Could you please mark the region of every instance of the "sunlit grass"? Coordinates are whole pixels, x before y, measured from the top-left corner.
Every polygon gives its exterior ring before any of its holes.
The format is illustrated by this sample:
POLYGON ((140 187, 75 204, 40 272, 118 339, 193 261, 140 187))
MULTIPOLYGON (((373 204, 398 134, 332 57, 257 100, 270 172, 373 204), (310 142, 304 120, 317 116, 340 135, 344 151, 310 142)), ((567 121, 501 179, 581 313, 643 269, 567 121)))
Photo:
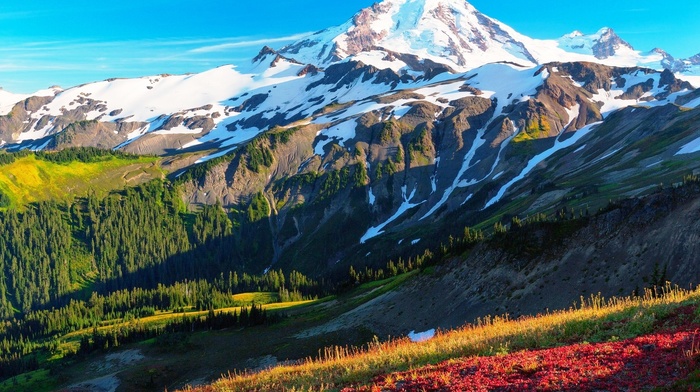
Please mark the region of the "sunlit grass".
POLYGON ((277 302, 279 301, 279 294, 272 292, 252 292, 250 293, 242 293, 233 295, 233 299, 236 303, 245 304, 267 304, 277 302))
POLYGON ((12 163, 0 167, 0 191, 9 198, 11 206, 21 207, 29 203, 48 200, 70 200, 77 196, 85 196, 90 190, 100 194, 129 185, 133 185, 155 178, 162 178, 163 172, 156 163, 158 158, 150 157, 144 157, 137 159, 123 159, 115 157, 94 163, 72 162, 68 164, 55 163, 38 159, 32 154, 18 159, 12 163))
POLYGON ((504 354, 523 349, 551 347, 576 341, 600 341, 637 336, 651 331, 656 320, 682 304, 699 301, 700 291, 689 291, 667 287, 658 295, 648 291, 643 298, 632 297, 605 299, 595 295, 583 301, 580 306, 568 310, 511 320, 507 317, 488 317, 457 330, 438 333, 434 339, 420 343, 413 343, 404 338, 383 343, 376 341, 364 348, 344 347, 332 347, 325 349, 319 358, 309 359, 298 366, 281 366, 256 374, 235 374, 197 390, 216 391, 309 391, 336 390, 345 385, 369 383, 376 375, 408 370, 450 359, 477 356, 504 354))
MULTIPOLYGON (((188 317, 199 317, 203 318, 207 316, 210 311, 205 311, 195 310, 190 308, 180 312, 172 311, 158 312, 154 315, 140 318, 127 320, 117 319, 104 321, 101 326, 97 327, 97 330, 103 332, 113 329, 128 326, 134 323, 150 326, 165 325, 170 322, 180 319, 184 316, 188 317)), ((279 302, 261 305, 264 310, 271 311, 280 311, 314 303, 315 299, 306 301, 286 302, 279 302)), ((72 332, 63 336, 64 344, 72 345, 79 341, 80 336, 93 333, 93 328, 87 328, 79 331, 72 332)), ((250 308, 246 305, 240 306, 216 309, 214 311, 215 314, 239 312, 245 307, 250 308)), ((262 295, 268 293, 258 293, 262 295)), ((259 294, 257 293, 248 293, 251 294, 259 294)))

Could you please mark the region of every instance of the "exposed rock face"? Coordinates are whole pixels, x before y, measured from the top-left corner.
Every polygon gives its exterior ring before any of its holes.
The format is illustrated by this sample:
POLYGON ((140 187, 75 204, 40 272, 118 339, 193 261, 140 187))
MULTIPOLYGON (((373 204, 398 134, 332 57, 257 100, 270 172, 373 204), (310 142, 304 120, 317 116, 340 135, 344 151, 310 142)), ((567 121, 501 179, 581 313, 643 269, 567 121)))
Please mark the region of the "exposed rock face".
POLYGON ((311 90, 316 87, 323 85, 334 86, 329 89, 330 93, 337 91, 342 87, 355 83, 359 80, 365 82, 371 80, 375 84, 387 84, 395 86, 401 81, 401 77, 390 69, 380 70, 372 66, 367 66, 361 62, 352 61, 341 63, 328 67, 324 72, 323 78, 305 87, 307 91, 311 90))
POLYGON ((351 21, 337 28, 325 30, 281 49, 280 54, 325 68, 334 62, 371 52, 379 52, 397 58, 390 53, 407 55, 415 54, 406 47, 431 54, 426 58, 435 61, 440 57, 442 65, 450 68, 475 66, 491 62, 483 59, 493 57, 495 52, 506 61, 528 64, 537 63, 524 44, 513 37, 508 28, 480 13, 466 1, 437 1, 430 0, 400 2, 386 1, 376 4, 357 13, 351 21))
POLYGON ((641 200, 627 200, 612 207, 608 212, 592 218, 586 224, 567 235, 555 234, 556 228, 544 226, 526 228, 527 233, 514 233, 490 244, 481 245, 463 257, 456 257, 450 264, 438 267, 432 275, 425 274, 397 290, 384 294, 365 306, 352 310, 333 323, 340 329, 363 325, 381 336, 395 336, 413 330, 427 330, 433 328, 454 328, 488 315, 506 314, 515 318, 521 315, 533 315, 559 309, 566 309, 584 297, 601 294, 605 297, 629 295, 656 284, 664 286, 666 280, 685 288, 694 287, 700 282, 700 272, 696 260, 699 245, 697 238, 700 227, 700 201, 696 187, 692 189, 668 190, 641 200), (542 252, 516 252, 517 244, 526 242, 532 249, 543 248, 542 252))
POLYGON ((268 46, 264 46, 260 51, 257 56, 253 58, 252 62, 257 62, 261 60, 269 55, 276 55, 279 53, 278 52, 268 46))
POLYGON ((695 65, 700 65, 700 54, 696 54, 698 55, 693 56, 690 58, 688 60, 689 63, 695 65))
POLYGON ((12 110, 7 116, 0 116, 0 139, 7 141, 12 141, 19 137, 21 132, 27 127, 27 122, 32 122, 29 117, 30 113, 36 111, 47 103, 51 101, 51 97, 30 97, 21 102, 17 103, 12 110))
MULTIPOLYGON (((525 199, 522 212, 551 208, 566 199, 592 197, 597 202, 598 186, 559 188, 555 184, 566 183, 583 174, 596 178, 584 181, 591 184, 632 181, 635 171, 608 162, 602 169, 597 164, 618 152, 628 157, 620 165, 626 167, 640 158, 643 168, 670 152, 640 152, 636 146, 664 137, 676 146, 689 140, 689 134, 674 133, 678 124, 691 123, 698 110, 684 112, 672 104, 648 109, 635 108, 612 114, 595 97, 607 96, 611 100, 651 100, 688 87, 668 71, 662 73, 640 68, 614 68, 592 63, 551 63, 534 70, 518 72, 509 67, 497 68, 539 81, 536 88, 526 94, 489 96, 490 87, 476 74, 435 82, 427 88, 407 89, 376 95, 369 100, 328 106, 314 115, 329 122, 298 127, 294 134, 305 135, 271 149, 270 166, 257 172, 245 167, 247 151, 202 178, 192 194, 245 204, 254 192, 264 192, 271 204, 281 205, 274 214, 272 242, 278 263, 291 263, 339 222, 352 222, 356 243, 344 237, 342 243, 325 244, 324 255, 307 259, 320 271, 333 259, 365 258, 358 240, 369 229, 380 225, 395 238, 430 222, 440 226, 448 219, 474 223, 488 204, 503 197, 525 199), (604 123, 572 147, 559 151, 557 146, 579 138, 578 132, 600 122, 604 123), (446 90, 451 85, 449 96, 460 92, 466 96, 448 101, 434 92, 446 90), (542 154, 552 157, 535 167, 531 161, 542 154), (323 192, 332 184, 346 184, 330 195, 323 192), (361 112, 353 108, 374 105, 378 108, 361 112), (412 206, 403 215, 396 212, 404 205, 412 206), (222 173, 226 173, 226 189, 220 187, 222 173), (358 184, 350 186, 353 177, 358 184)), ((400 82, 396 73, 382 80, 382 70, 353 61, 330 66, 309 88, 314 91, 326 85, 326 91, 345 91, 357 83, 373 87, 378 79, 383 83, 400 82)), ((391 245, 381 240, 364 247, 374 251, 391 245)), ((195 195, 190 202, 212 202, 195 195)), ((387 251, 378 252, 377 259, 385 259, 387 251)), ((255 116, 263 125, 270 119, 255 116)), ((251 124, 239 124, 242 129, 251 124)))
POLYGON ((269 94, 257 94, 247 99, 240 105, 233 108, 233 110, 238 112, 251 111, 255 110, 268 98, 269 94))
POLYGON ((31 98, 17 104, 8 116, 0 116, 0 140, 14 148, 62 148, 72 145, 88 145, 183 158, 174 168, 230 154, 185 187, 190 204, 223 202, 224 207, 244 212, 254 198, 267 200, 269 222, 252 224, 250 233, 263 232, 270 260, 291 264, 302 256, 308 258, 308 270, 324 272, 340 260, 385 260, 398 238, 424 231, 428 224, 436 237, 457 224, 476 224, 497 217, 499 207, 507 206, 508 214, 550 213, 565 201, 593 207, 616 196, 644 192, 654 185, 654 174, 673 179, 698 167, 692 151, 697 134, 698 92, 668 69, 662 72, 642 67, 612 67, 596 62, 591 50, 600 58, 631 53, 631 48, 609 28, 589 37, 576 33, 557 42, 580 47, 576 54, 593 62, 539 62, 508 26, 486 17, 462 0, 387 1, 360 12, 349 24, 313 35, 278 51, 265 46, 254 61, 239 70, 224 66, 200 74, 106 81, 71 89, 47 98, 31 98), (351 226, 341 240, 332 234, 351 226))
POLYGON ((107 123, 95 121, 84 121, 82 122, 72 123, 65 127, 61 132, 54 135, 47 148, 58 150, 68 147, 79 145, 109 149, 126 141, 128 134, 142 127, 147 124, 123 122, 125 123, 107 123))
POLYGON ((297 76, 301 76, 300 77, 308 75, 314 76, 320 72, 321 70, 315 66, 310 64, 308 64, 301 70, 297 73, 297 76))
MULTIPOLYGON (((345 43, 346 47, 343 54, 346 56, 355 54, 373 49, 379 41, 387 35, 387 31, 377 31, 372 27, 372 23, 374 22, 390 8, 390 3, 375 3, 374 5, 361 11, 353 17, 354 28, 349 31, 345 43)), ((335 53, 337 57, 341 53, 335 53)))
POLYGON ((633 49, 631 45, 622 39, 610 28, 606 28, 601 31, 600 37, 593 47, 593 54, 599 59, 605 59, 615 55, 620 48, 625 47, 629 49, 633 49))

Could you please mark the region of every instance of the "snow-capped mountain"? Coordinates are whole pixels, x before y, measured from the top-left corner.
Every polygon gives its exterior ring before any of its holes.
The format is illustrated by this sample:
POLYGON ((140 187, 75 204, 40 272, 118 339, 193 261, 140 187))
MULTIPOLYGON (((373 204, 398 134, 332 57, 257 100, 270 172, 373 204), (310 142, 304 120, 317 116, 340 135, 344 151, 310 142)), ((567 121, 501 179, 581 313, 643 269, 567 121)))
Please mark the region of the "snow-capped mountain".
POLYGON ((171 156, 182 167, 227 155, 205 174, 187 183, 187 198, 191 204, 221 202, 228 207, 239 207, 261 194, 269 201, 271 222, 258 229, 270 232, 271 260, 293 260, 296 254, 322 240, 326 247, 317 261, 328 263, 346 255, 362 243, 370 245, 390 233, 459 216, 463 224, 489 213, 494 206, 509 204, 509 213, 527 213, 556 208, 562 200, 575 200, 595 206, 599 187, 614 183, 617 195, 634 194, 657 184, 654 174, 661 171, 665 178, 700 167, 698 162, 700 94, 687 74, 700 69, 700 58, 677 60, 661 50, 639 53, 607 27, 589 36, 576 31, 558 39, 538 40, 527 37, 459 0, 387 0, 359 12, 346 24, 317 33, 279 50, 266 47, 247 65, 221 67, 194 75, 166 75, 92 83, 64 90, 51 89, 29 97, 0 92, 0 144, 13 148, 58 149, 78 144, 171 156), (324 236, 341 226, 346 230, 345 236, 324 236))
MULTIPOLYGON (((164 75, 127 80, 112 80, 84 85, 66 90, 53 89, 37 93, 34 104, 40 106, 20 121, 0 128, 0 142, 5 144, 33 142, 32 148, 46 147, 49 138, 76 121, 96 121, 107 124, 109 139, 101 145, 105 147, 126 147, 138 138, 154 139, 154 135, 164 135, 168 141, 149 141, 132 147, 137 152, 161 152, 167 148, 182 148, 213 141, 221 146, 233 146, 250 138, 271 125, 284 125, 290 119, 302 119, 331 101, 325 100, 312 104, 304 101, 306 89, 323 77, 318 71, 335 65, 356 62, 387 70, 382 78, 393 77, 391 86, 433 76, 443 72, 464 73, 486 64, 504 62, 527 68, 554 61, 588 61, 617 66, 643 66, 692 74, 700 70, 699 59, 677 60, 659 49, 646 54, 636 51, 609 28, 604 28, 590 36, 576 31, 557 40, 537 40, 521 35, 506 25, 481 13, 464 0, 386 0, 359 12, 345 24, 317 33, 279 50, 263 50, 250 66, 223 67, 195 75, 172 76, 164 75), (277 111, 274 117, 251 109, 250 101, 243 99, 247 93, 258 96, 281 97, 277 103, 269 99, 259 108, 264 112, 277 111), (280 90, 267 92, 269 85, 280 90), (236 135, 229 134, 231 129, 239 131, 236 135), (285 95, 300 98, 286 100, 285 95), (245 110, 235 110, 245 103, 245 110)), ((27 98, 2 91, 0 97, 0 113, 8 114, 16 102, 27 98)))
MULTIPOLYGON (((590 61, 616 66, 646 66, 657 69, 663 69, 663 55, 655 52, 644 53, 637 51, 610 28, 606 27, 593 34, 585 35, 578 30, 554 40, 538 40, 520 34, 508 26, 481 13, 468 2, 461 0, 387 0, 363 10, 343 25, 319 32, 281 49, 280 53, 285 56, 306 63, 322 67, 341 60, 355 60, 381 68, 389 68, 395 71, 413 71, 414 65, 403 57, 415 56, 448 66, 457 72, 465 72, 488 63, 510 62, 524 66, 531 66, 556 61, 590 61)), ((683 70, 668 68, 674 71, 683 70)))
POLYGON ((385 71, 380 78, 393 87, 446 72, 463 73, 491 63, 509 63, 524 69, 554 61, 567 62, 588 61, 617 66, 646 66, 658 70, 667 69, 692 75, 700 70, 700 59, 678 60, 658 49, 645 54, 636 51, 609 28, 604 28, 592 35, 585 35, 577 31, 556 40, 537 40, 521 35, 506 25, 481 13, 464 0, 387 0, 360 11, 344 25, 319 32, 277 51, 267 48, 249 65, 235 67, 225 66, 195 75, 163 75, 126 80, 118 79, 88 84, 66 90, 50 89, 33 94, 32 103, 38 110, 29 107, 13 109, 16 103, 29 97, 0 91, 0 114, 8 114, 12 110, 27 111, 0 127, 0 144, 29 143, 34 149, 49 146, 51 137, 76 121, 97 121, 106 125, 109 138, 100 146, 125 148, 139 138, 149 139, 131 147, 134 151, 162 153, 164 149, 189 147, 214 141, 220 147, 231 147, 247 140, 271 126, 305 118, 332 100, 308 101, 312 92, 329 97, 311 86, 332 76, 326 69, 337 65, 335 73, 347 71, 355 61, 385 71), (247 94, 255 95, 260 103, 253 108, 250 101, 245 98, 247 94), (157 134, 169 140, 153 140, 157 134), (263 95, 268 96, 263 105, 263 95))
POLYGON ((610 28, 605 27, 601 29, 596 33, 591 35, 585 35, 579 31, 575 31, 559 39, 559 47, 571 53, 576 53, 589 55, 593 55, 598 59, 603 60, 612 57, 624 55, 629 57, 633 57, 637 54, 632 46, 623 40, 610 28))
POLYGON ((466 1, 456 0, 391 0, 382 2, 361 11, 350 21, 341 26, 320 32, 281 49, 279 53, 303 62, 323 66, 349 58, 379 67, 397 70, 411 67, 399 55, 410 55, 448 65, 457 70, 464 71, 489 63, 507 61, 532 67, 537 61, 519 39, 520 35, 509 27, 482 14, 466 1))

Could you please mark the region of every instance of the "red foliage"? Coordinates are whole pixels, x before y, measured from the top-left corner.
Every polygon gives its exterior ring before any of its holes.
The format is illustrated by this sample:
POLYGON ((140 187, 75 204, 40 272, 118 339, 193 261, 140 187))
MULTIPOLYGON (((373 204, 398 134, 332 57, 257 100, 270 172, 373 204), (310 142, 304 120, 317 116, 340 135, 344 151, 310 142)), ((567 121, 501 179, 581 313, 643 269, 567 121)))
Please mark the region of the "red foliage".
POLYGON ((699 333, 697 327, 686 322, 687 309, 681 308, 660 326, 666 331, 622 341, 592 344, 581 344, 542 350, 523 351, 503 356, 464 358, 426 367, 412 371, 376 377, 370 387, 346 388, 342 392, 389 391, 524 391, 528 390, 557 391, 635 391, 667 386, 686 376, 697 368, 699 333))

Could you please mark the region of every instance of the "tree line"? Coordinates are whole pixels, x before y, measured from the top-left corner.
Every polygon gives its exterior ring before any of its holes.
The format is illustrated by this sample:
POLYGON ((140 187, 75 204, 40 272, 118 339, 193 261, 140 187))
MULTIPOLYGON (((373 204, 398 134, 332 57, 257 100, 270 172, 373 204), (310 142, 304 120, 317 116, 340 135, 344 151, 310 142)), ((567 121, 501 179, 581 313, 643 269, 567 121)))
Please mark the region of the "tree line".
POLYGON ((54 163, 62 163, 79 162, 88 163, 97 162, 112 158, 129 159, 140 159, 142 155, 132 154, 117 150, 108 150, 95 147, 72 147, 56 151, 38 151, 22 150, 10 153, 5 151, 0 151, 0 166, 10 164, 14 162, 18 159, 32 155, 36 157, 37 159, 54 163))
POLYGON ((105 350, 118 347, 122 345, 154 338, 160 338, 166 335, 179 334, 185 334, 205 330, 218 330, 233 327, 247 327, 261 325, 277 321, 280 316, 269 316, 261 305, 253 305, 249 307, 244 307, 237 311, 227 312, 216 312, 211 308, 206 316, 190 316, 185 313, 177 319, 169 321, 164 325, 148 325, 137 319, 119 327, 100 330, 96 327, 92 328, 92 333, 82 335, 77 354, 86 354, 94 351, 105 350))
MULTIPOLYGON (((16 374, 35 365, 34 355, 39 351, 56 349, 56 338, 63 334, 95 326, 106 320, 129 320, 148 316, 160 311, 191 309, 205 310, 233 306, 232 294, 251 291, 278 292, 282 300, 312 298, 328 293, 328 287, 296 271, 271 270, 259 275, 269 261, 244 262, 239 228, 247 223, 236 220, 236 214, 228 214, 220 205, 204 206, 198 211, 187 211, 176 186, 166 180, 156 180, 101 197, 92 193, 68 202, 41 202, 28 205, 25 209, 0 211, 0 367, 16 374)), ((97 159, 111 154, 88 149, 48 154, 58 161, 97 159)), ((0 162, 10 161, 18 155, 0 153, 0 162)))

